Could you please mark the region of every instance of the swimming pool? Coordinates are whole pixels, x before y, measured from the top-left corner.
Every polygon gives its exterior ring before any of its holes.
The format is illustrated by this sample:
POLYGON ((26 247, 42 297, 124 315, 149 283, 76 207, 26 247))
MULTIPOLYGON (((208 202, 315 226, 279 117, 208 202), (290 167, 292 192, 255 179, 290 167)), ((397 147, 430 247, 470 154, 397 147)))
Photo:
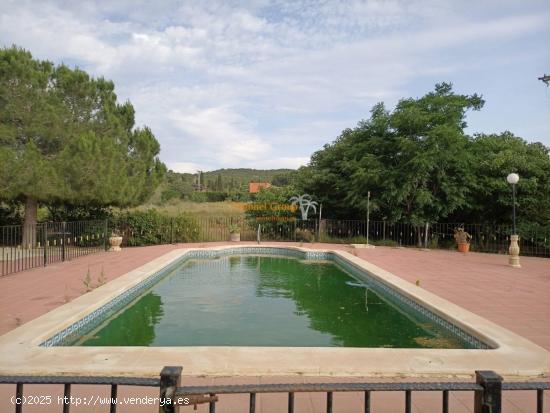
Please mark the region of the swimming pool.
MULTIPOLYGON (((321 250, 274 243, 266 245, 239 245, 175 249, 7 333, 0 337, 0 374, 34 374, 158 376, 159 365, 183 365, 186 375, 226 376, 253 375, 372 376, 427 376, 438 375, 469 376, 477 369, 494 370, 505 376, 534 376, 550 373, 550 353, 526 339, 358 257, 346 251, 329 249, 321 250), (307 265, 320 265, 324 262, 335 264, 346 273, 354 294, 363 292, 368 284, 367 301, 371 302, 371 290, 379 298, 391 303, 396 311, 418 321, 429 319, 431 323, 468 343, 461 348, 365 347, 325 346, 195 345, 154 345, 154 340, 149 339, 150 345, 71 345, 99 330, 158 286, 183 264, 196 260, 211 263, 214 267, 231 265, 231 256, 241 256, 239 266, 246 255, 297 259, 307 265)), ((313 313, 302 319, 312 323, 318 318, 319 308, 300 297, 293 300, 297 312, 313 313)), ((330 333, 334 345, 351 343, 338 335, 337 327, 319 327, 318 333, 330 333)), ((368 305, 369 313, 376 306, 373 295, 372 306, 368 305)), ((361 313, 353 311, 354 320, 361 313)))
POLYGON ((104 315, 102 323, 68 344, 87 346, 266 346, 289 347, 370 347, 401 348, 474 348, 483 344, 465 339, 411 306, 384 292, 366 275, 360 279, 331 260, 312 259, 308 260, 282 254, 277 255, 253 254, 223 255, 211 258, 189 258, 165 273, 159 281, 111 316, 104 315))

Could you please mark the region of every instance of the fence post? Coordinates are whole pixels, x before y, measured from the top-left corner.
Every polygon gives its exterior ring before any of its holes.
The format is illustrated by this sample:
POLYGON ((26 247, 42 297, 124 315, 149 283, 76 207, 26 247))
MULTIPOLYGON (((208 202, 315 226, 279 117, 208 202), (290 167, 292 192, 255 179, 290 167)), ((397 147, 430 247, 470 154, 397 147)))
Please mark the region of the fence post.
POLYGON ((482 386, 483 390, 475 391, 474 406, 474 413, 501 413, 502 377, 492 371, 476 371, 476 383, 482 386))
POLYGON ((320 230, 321 232, 322 213, 322 204, 321 202, 320 206, 318 222, 318 229, 317 234, 318 242, 321 242, 321 236, 320 230))
POLYGON ((366 225, 366 241, 367 247, 369 244, 369 236, 370 216, 370 191, 368 191, 367 196, 367 206, 366 225))
POLYGON ((44 266, 47 266, 47 256, 48 238, 47 229, 48 225, 47 223, 43 223, 43 250, 44 266))
POLYGON ((104 250, 107 251, 107 246, 108 228, 108 219, 106 219, 104 223, 104 236, 103 238, 104 250))
POLYGON ((160 394, 159 413, 179 413, 179 406, 174 404, 176 389, 180 384, 182 368, 181 366, 165 366, 160 373, 160 394))
POLYGON ((430 223, 426 222, 425 229, 424 244, 424 248, 427 249, 428 247, 428 240, 429 224, 430 223))
POLYGON ((321 237, 319 235, 320 228, 319 221, 315 220, 317 221, 314 221, 315 227, 315 235, 317 235, 316 243, 317 242, 321 242, 321 237))
POLYGON ((170 244, 171 244, 175 243, 173 241, 173 223, 174 219, 173 216, 170 220, 170 244))
POLYGON ((65 260, 65 238, 66 226, 66 222, 62 222, 61 231, 62 232, 61 237, 61 242, 62 258, 62 262, 66 261, 65 260))

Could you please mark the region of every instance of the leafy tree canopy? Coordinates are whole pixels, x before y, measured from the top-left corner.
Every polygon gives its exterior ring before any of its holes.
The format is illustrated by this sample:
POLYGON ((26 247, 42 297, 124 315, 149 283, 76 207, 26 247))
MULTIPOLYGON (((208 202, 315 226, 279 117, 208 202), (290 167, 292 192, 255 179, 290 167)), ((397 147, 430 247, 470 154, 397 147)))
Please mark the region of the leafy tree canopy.
POLYGON ((508 173, 513 171, 519 174, 520 180, 517 186, 518 212, 519 224, 548 226, 550 222, 550 149, 539 143, 529 143, 509 132, 498 134, 482 134, 474 136, 469 147, 473 161, 471 167, 474 179, 469 192, 467 207, 455 213, 455 219, 461 221, 492 223, 509 223, 512 219, 512 202, 510 185, 505 180, 508 173))
POLYGON ((370 118, 360 122, 356 128, 344 130, 334 142, 313 154, 309 165, 300 169, 292 180, 304 192, 310 193, 323 203, 326 216, 339 217, 364 217, 367 205, 367 193, 371 192, 371 210, 373 218, 413 223, 436 222, 445 219, 467 219, 471 222, 490 220, 508 221, 511 208, 510 190, 504 179, 509 172, 516 171, 522 176, 518 189, 524 196, 523 203, 531 205, 522 212, 533 217, 549 217, 549 160, 547 148, 540 144, 529 144, 509 133, 471 138, 465 134, 467 110, 481 110, 485 101, 478 95, 457 95, 448 82, 436 85, 435 90, 420 98, 401 99, 393 111, 388 111, 381 102, 372 108, 370 118))
POLYGON ((33 59, 30 53, 14 46, 0 50, 0 196, 6 200, 18 199, 26 202, 26 225, 36 220, 36 202, 60 204, 103 206, 107 205, 126 206, 139 204, 152 192, 162 178, 166 168, 158 158, 160 146, 149 128, 135 128, 134 107, 128 102, 119 105, 112 81, 91 77, 81 69, 71 69, 64 65, 55 66, 50 62, 33 59))

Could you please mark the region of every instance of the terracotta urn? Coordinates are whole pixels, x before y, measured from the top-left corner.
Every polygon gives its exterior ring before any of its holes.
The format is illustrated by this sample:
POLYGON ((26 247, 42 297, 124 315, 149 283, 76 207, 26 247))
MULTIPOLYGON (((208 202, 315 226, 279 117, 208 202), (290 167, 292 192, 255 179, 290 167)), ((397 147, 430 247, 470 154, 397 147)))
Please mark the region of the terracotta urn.
POLYGON ((454 237, 457 244, 457 248, 459 252, 466 253, 469 251, 470 247, 470 241, 472 237, 469 233, 465 231, 463 227, 459 227, 454 230, 454 237))
POLYGON ((230 241, 235 242, 239 242, 240 240, 240 233, 230 233, 230 241))
POLYGON ((459 252, 463 252, 464 253, 469 252, 470 247, 470 243, 459 243, 457 244, 458 250, 459 252))

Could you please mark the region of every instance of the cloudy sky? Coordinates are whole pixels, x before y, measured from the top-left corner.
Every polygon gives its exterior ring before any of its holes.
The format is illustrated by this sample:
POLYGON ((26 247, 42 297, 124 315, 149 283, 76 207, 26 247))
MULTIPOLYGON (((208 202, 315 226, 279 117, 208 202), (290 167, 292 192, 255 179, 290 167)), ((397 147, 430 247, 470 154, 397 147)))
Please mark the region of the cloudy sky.
POLYGON ((295 167, 307 163, 310 154, 335 138, 344 129, 367 117, 372 104, 383 100, 391 109, 400 97, 420 96, 432 89, 436 82, 451 81, 459 93, 481 93, 487 101, 484 110, 470 114, 468 133, 512 131, 530 141, 540 141, 550 146, 550 89, 536 78, 550 72, 550 4, 547 0, 407 1, 231 1, 169 1, 109 0, 96 2, 0 0, 0 43, 5 46, 15 44, 28 49, 37 57, 78 67, 113 80, 120 100, 129 99, 136 108, 138 124, 150 126, 162 145, 161 159, 171 168, 178 171, 210 170, 222 167, 245 167, 264 168, 295 167))

